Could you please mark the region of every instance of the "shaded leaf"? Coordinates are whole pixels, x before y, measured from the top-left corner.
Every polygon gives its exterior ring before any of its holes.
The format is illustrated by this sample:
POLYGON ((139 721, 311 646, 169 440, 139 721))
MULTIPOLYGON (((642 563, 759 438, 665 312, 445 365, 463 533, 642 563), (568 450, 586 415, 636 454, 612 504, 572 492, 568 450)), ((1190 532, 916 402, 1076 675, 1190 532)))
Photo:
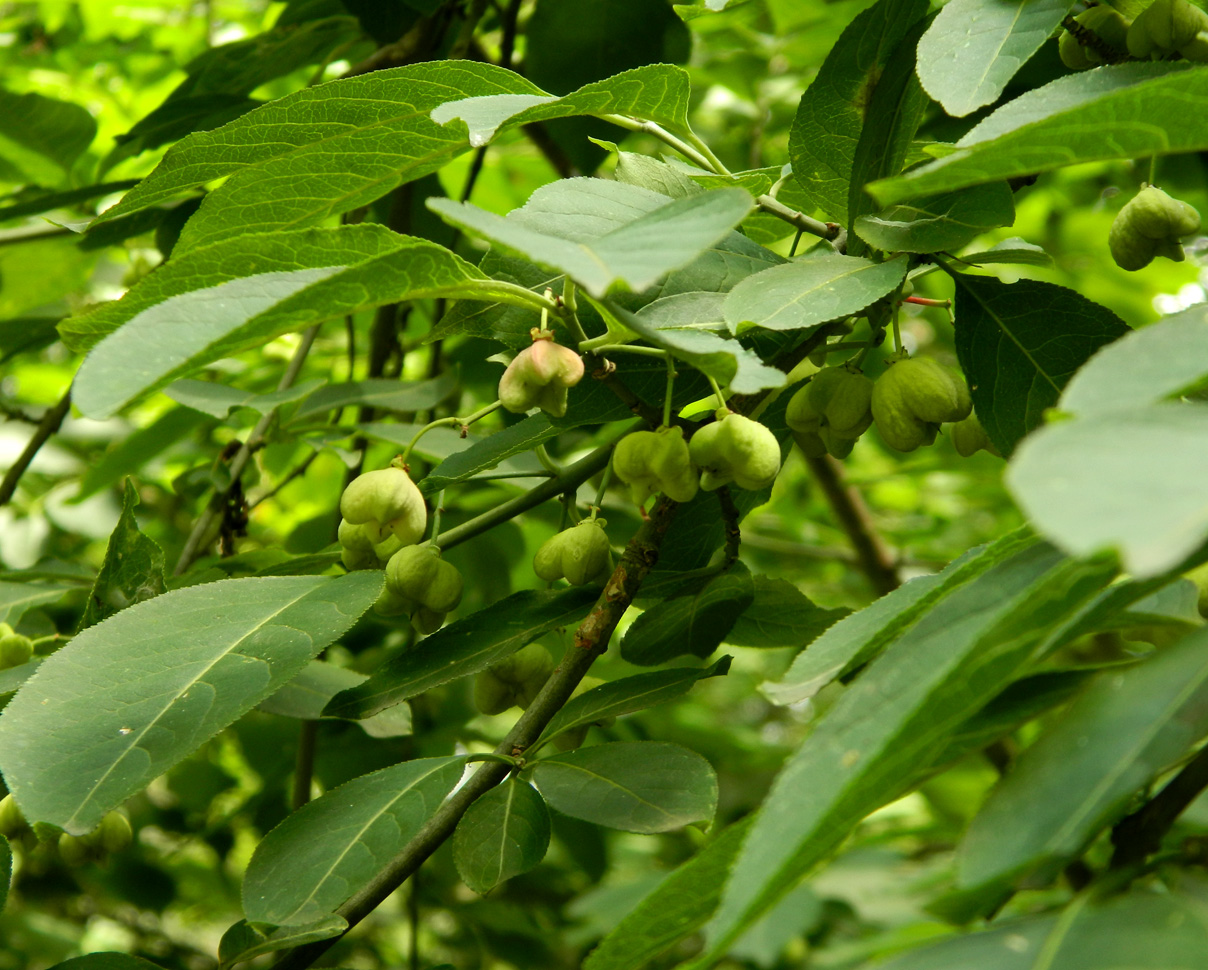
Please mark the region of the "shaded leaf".
POLYGON ((298 673, 312 657, 351 626, 375 601, 383 584, 380 572, 356 572, 339 578, 309 577, 232 579, 171 591, 133 606, 88 629, 46 659, 0 715, 0 768, 27 818, 57 825, 76 835, 90 832, 102 817, 298 673), (52 777, 45 773, 47 763, 57 765, 52 777))
POLYGON ((794 178, 831 220, 848 223, 848 203, 853 161, 864 125, 865 112, 888 60, 916 20, 921 19, 927 8, 926 0, 882 0, 858 15, 841 35, 799 103, 790 131, 789 152, 794 178))
POLYGON ((750 817, 728 826, 699 853, 667 876, 591 951, 583 965, 584 970, 642 970, 650 965, 651 960, 704 925, 716 909, 727 874, 738 853, 751 821, 750 817))
POLYGON ((816 605, 793 584, 785 580, 757 574, 754 578, 754 598, 750 606, 740 615, 724 638, 724 642, 746 647, 806 646, 850 612, 843 609, 825 609, 816 605))
POLYGON ((347 921, 340 916, 331 915, 301 926, 265 927, 252 928, 245 919, 233 924, 223 935, 218 946, 219 967, 224 970, 236 964, 260 955, 337 936, 348 927, 347 921))
POLYGON ((855 231, 872 246, 882 251, 928 253, 959 249, 987 230, 1012 224, 1014 220, 1013 196, 1005 182, 973 187, 911 203, 891 206, 874 215, 861 215, 855 222, 855 231))
POLYGON ((179 407, 170 409, 146 426, 135 429, 120 439, 106 452, 87 466, 71 503, 80 502, 124 477, 140 472, 148 462, 181 441, 186 440, 193 430, 207 424, 206 417, 190 408, 179 407))
POLYGON ((513 777, 488 792, 473 803, 458 824, 453 837, 453 854, 458 873, 468 887, 484 895, 511 877, 531 869, 541 862, 548 848, 551 832, 550 816, 544 800, 529 783, 513 777))
POLYGON ((821 254, 773 267, 745 278, 730 291, 723 305, 727 325, 736 333, 754 327, 775 330, 806 330, 864 309, 899 287, 905 277, 907 266, 904 256, 876 264, 869 259, 831 254, 821 254))
POLYGON ((1062 716, 1027 748, 992 792, 970 824, 958 850, 958 891, 998 884, 1005 889, 1027 880, 1032 885, 1047 883, 1103 829, 1123 815, 1135 794, 1182 758, 1208 731, 1208 631, 1199 631, 1130 668, 1102 672, 1062 716))
POLYGON ((481 610, 444 627, 385 664, 362 685, 339 693, 324 710, 324 715, 340 717, 366 717, 435 686, 478 671, 503 659, 550 630, 576 623, 598 597, 598 589, 573 587, 556 591, 525 590, 512 594, 481 610))
MULTIPOLYGON (((539 445, 557 436, 563 429, 554 425, 545 413, 533 415, 477 441, 470 447, 449 455, 418 483, 423 493, 431 495, 449 486, 469 480, 482 473, 498 467, 510 457, 527 453, 539 445)), ((542 469, 537 462, 532 469, 538 475, 542 469)))
POLYGON ((49 970, 162 970, 159 966, 139 958, 118 952, 96 952, 77 957, 56 964, 49 970))
POLYGON ((1072 0, 951 0, 940 12, 919 43, 919 79, 929 95, 941 104, 949 115, 961 117, 997 100, 1010 80, 1055 31, 1072 5, 1072 0))
POLYGON ((606 718, 619 716, 648 708, 683 695, 698 681, 709 677, 726 675, 732 659, 725 655, 708 668, 678 668, 635 675, 606 683, 572 698, 558 711, 543 732, 539 743, 543 743, 558 735, 582 726, 596 723, 606 718))
POLYGON ((302 382, 282 390, 263 393, 251 392, 213 382, 189 379, 176 381, 164 389, 164 394, 181 405, 224 420, 233 411, 240 408, 248 408, 265 415, 280 406, 297 401, 323 387, 326 382, 318 378, 302 382))
POLYGON ((63 585, 42 585, 28 582, 18 583, 0 581, 0 621, 15 626, 25 612, 34 607, 56 602, 66 593, 75 587, 63 585))
POLYGON ((260 841, 247 867, 242 892, 244 910, 249 922, 291 925, 310 923, 329 915, 371 878, 416 834, 460 779, 466 765, 463 757, 421 758, 363 775, 331 790, 291 814, 260 841))
POLYGON ((706 658, 722 643, 736 620, 754 601, 754 584, 749 570, 740 562, 710 578, 691 593, 670 598, 647 609, 628 628, 621 643, 621 655, 627 662, 652 667, 678 656, 689 655, 706 658))
POLYGON ((402 381, 394 379, 373 379, 326 385, 305 398, 291 420, 298 421, 337 409, 354 405, 374 408, 378 410, 408 413, 430 409, 450 396, 456 389, 458 381, 456 372, 446 372, 435 378, 423 381, 402 381))
MULTIPOLYGON (((272 714, 294 718, 312 720, 321 718, 324 706, 339 692, 363 683, 368 679, 366 675, 322 661, 315 660, 310 662, 297 676, 259 704, 256 709, 272 714)), ((376 738, 404 736, 412 733, 410 707, 403 702, 357 722, 368 735, 376 738)))
POLYGON ((64 180, 81 154, 88 148, 96 134, 97 126, 90 113, 82 106, 31 92, 18 94, 0 88, 0 178, 8 182, 54 185, 64 180))
POLYGON ((717 805, 717 780, 712 768, 701 755, 674 744, 642 741, 606 743, 542 759, 533 765, 533 780, 550 806, 564 814, 593 823, 632 832, 651 833, 669 831, 696 821, 711 821, 717 805))
POLYGON ((1006 285, 993 278, 954 274, 956 289, 954 312, 956 351, 971 392, 976 413, 987 433, 1002 454, 1010 456, 1019 441, 1042 421, 1043 411, 1055 405, 1066 382, 1096 350, 1129 332, 1129 328, 1112 311, 1064 287, 1029 279, 1006 285))
POLYGON ((1078 563, 1066 559, 1049 546, 1022 542, 1020 550, 937 602, 920 621, 893 642, 818 720, 816 726, 779 774, 752 827, 708 934, 707 959, 712 959, 834 849, 868 812, 897 798, 913 778, 921 761, 933 755, 958 726, 1010 683, 1063 619, 1075 613, 1110 580, 1115 570, 1101 563, 1078 563))
POLYGON ((1126 63, 1068 75, 1006 103, 957 142, 957 150, 945 157, 866 187, 882 205, 1090 161, 1204 150, 1208 147, 1208 127, 1186 123, 1187 105, 1208 97, 1208 71, 1178 63, 1126 63))
POLYGON ((125 481, 122 512, 110 538, 102 565, 87 601, 79 629, 84 629, 135 603, 144 601, 165 592, 164 555, 156 543, 139 530, 133 511, 140 501, 131 479, 125 481))

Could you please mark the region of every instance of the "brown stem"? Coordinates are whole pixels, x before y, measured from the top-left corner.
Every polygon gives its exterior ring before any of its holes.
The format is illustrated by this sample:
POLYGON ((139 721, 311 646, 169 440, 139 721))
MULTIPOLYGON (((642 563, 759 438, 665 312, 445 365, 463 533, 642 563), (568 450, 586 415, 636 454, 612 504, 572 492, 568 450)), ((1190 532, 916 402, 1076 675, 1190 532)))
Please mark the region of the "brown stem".
POLYGON ((32 462, 41 448, 59 429, 70 408, 71 398, 70 386, 57 404, 43 415, 27 445, 0 482, 0 506, 7 504, 14 494, 21 478, 32 462))
MULTIPOLYGON (((657 560, 659 547, 678 507, 675 503, 663 498, 628 545, 619 564, 589 614, 580 625, 561 663, 494 753, 511 758, 521 756, 533 744, 588 671, 595 659, 606 650, 613 631, 657 560)), ((411 841, 376 875, 336 911, 353 927, 368 915, 423 864, 453 833, 459 821, 475 800, 500 783, 513 770, 511 765, 490 761, 481 763, 473 775, 434 814, 411 841)), ((341 938, 335 937, 291 949, 275 966, 275 970, 303 970, 341 938)))
POLYGON ((841 464, 828 455, 817 458, 807 457, 807 462, 813 476, 822 489, 831 508, 854 548, 859 566, 879 595, 890 592, 902 584, 894 557, 878 533, 860 494, 845 481, 841 464))
POLYGON ((1114 870, 1142 862, 1146 857, 1159 849, 1163 838, 1181 814, 1208 786, 1208 745, 1200 750, 1160 792, 1137 811, 1123 819, 1114 827, 1111 838, 1115 850, 1110 865, 1114 870))
POLYGON ((727 568, 738 559, 742 537, 740 526, 740 513, 733 499, 729 487, 724 486, 716 490, 721 509, 725 532, 725 563, 723 568, 727 568))

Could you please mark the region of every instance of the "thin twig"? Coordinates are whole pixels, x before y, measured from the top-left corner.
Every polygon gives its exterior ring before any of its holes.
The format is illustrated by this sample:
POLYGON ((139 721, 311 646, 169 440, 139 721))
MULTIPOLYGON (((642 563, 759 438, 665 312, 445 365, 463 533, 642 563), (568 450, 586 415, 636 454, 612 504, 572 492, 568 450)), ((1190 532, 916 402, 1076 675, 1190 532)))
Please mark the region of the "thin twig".
POLYGON ((301 723, 297 750, 291 806, 294 811, 309 803, 310 798, 317 739, 318 720, 303 720, 301 723))
MULTIPOLYGON (((174 570, 174 575, 181 575, 189 568, 213 538, 211 534, 215 523, 222 513, 228 498, 239 484, 243 473, 254 451, 260 447, 276 416, 276 408, 262 416, 232 459, 229 470, 229 485, 221 491, 216 491, 207 507, 199 517, 186 541, 174 570)), ((285 390, 295 382, 318 333, 319 325, 314 325, 304 333, 302 340, 279 383, 277 390, 285 390)))
POLYGON ((1143 862, 1146 857, 1159 849, 1163 838, 1181 814, 1208 786, 1208 745, 1200 750, 1160 792, 1137 811, 1123 819, 1114 827, 1111 838, 1115 850, 1110 865, 1112 869, 1118 869, 1143 862))
POLYGON ((825 223, 792 209, 766 193, 756 198, 756 204, 761 211, 778 218, 801 231, 828 240, 837 241, 843 232, 842 227, 835 223, 825 223))
POLYGON ((305 459, 270 490, 249 503, 248 508, 249 512, 264 502, 272 498, 292 482, 306 473, 310 466, 317 458, 320 452, 313 450, 305 459))
POLYGON ((6 505, 12 498, 21 478, 32 462, 41 448, 59 429, 70 408, 71 392, 70 386, 58 403, 44 414, 25 448, 0 482, 0 506, 6 505))
POLYGON ((831 508, 855 550, 858 564, 879 596, 890 592, 902 584, 894 558, 876 529, 867 508, 858 492, 844 481, 842 465, 829 456, 806 459, 813 477, 821 487, 831 508))

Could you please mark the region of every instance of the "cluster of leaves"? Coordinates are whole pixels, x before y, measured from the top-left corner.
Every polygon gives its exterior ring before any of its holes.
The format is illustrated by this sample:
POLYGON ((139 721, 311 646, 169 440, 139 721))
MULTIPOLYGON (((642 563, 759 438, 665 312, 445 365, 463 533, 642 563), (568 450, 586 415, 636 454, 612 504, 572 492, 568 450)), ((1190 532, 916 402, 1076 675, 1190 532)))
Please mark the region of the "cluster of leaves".
MULTIPOLYGON (((1208 69, 1186 60, 1126 58, 1075 74, 1059 66, 1057 32, 1074 22, 1069 0, 953 0, 933 15, 924 0, 879 0, 860 12, 761 0, 691 4, 293 0, 277 11, 231 14, 241 38, 210 47, 175 76, 129 71, 140 109, 90 111, 47 90, 0 90, 0 221, 0 354, 16 366, 12 419, 25 423, 4 478, 0 618, 34 651, 0 673, 0 771, 29 831, 0 845, 0 877, 18 868, 3 928, 18 962, 92 970, 268 962, 299 969, 321 958, 451 960, 616 970, 675 964, 777 967, 819 953, 819 965, 908 967, 1193 967, 1208 947, 1208 883, 1194 819, 1170 832, 1208 781, 1208 677, 1197 587, 1183 575, 1208 560, 1208 513, 1200 496, 1208 358, 1202 305, 1149 326, 1047 254, 1034 202, 1096 177, 1138 184, 1126 167, 1137 159, 1202 189, 1208 126, 1186 112, 1208 94, 1208 69), (843 466, 825 455, 793 460, 788 403, 827 361, 879 376, 906 352, 958 364, 993 450, 959 471, 945 440, 906 467, 873 431, 843 466), (399 453, 429 508, 413 532, 465 575, 465 596, 432 629, 374 613, 385 583, 376 554, 353 572, 337 538, 341 493, 399 453), (723 413, 781 452, 777 482, 715 471, 647 511, 609 470, 617 443, 638 430, 711 441, 723 413), (578 586, 538 582, 529 555, 587 509, 606 508, 619 562, 578 586), (473 711, 471 682, 536 642, 562 659, 519 716, 473 711), (938 856, 904 918, 879 920, 839 902, 862 853, 877 853, 882 882, 938 856), (500 410, 499 366, 553 331, 570 387, 500 410), (138 831, 137 845, 68 883, 50 843, 87 835, 123 805, 138 831), (765 507, 805 531, 800 495, 854 550, 801 570, 781 555, 765 507), (962 526, 951 506, 916 525, 880 510, 933 503, 945 479, 965 475, 992 498, 982 526, 962 526), (749 102, 759 119, 754 148, 728 141, 729 116, 698 94, 707 87, 749 102), (72 925, 101 908, 118 944, 72 925), (382 903, 407 882, 408 918, 385 917, 382 903), (60 922, 55 943, 38 937, 41 900, 60 922), (787 99, 774 75, 786 61, 799 81, 787 99), (939 560, 903 584, 908 558, 939 560), (995 490, 1000 474, 1028 525, 995 490), (909 556, 887 553, 877 520, 909 556), (850 482, 870 482, 872 516, 850 482)), ((84 6, 57 18, 33 3, 5 12, 25 63, 76 73, 125 30, 131 59, 177 25, 133 29, 84 6)), ((1100 223, 1095 268, 1107 272, 1107 222, 1100 223)))

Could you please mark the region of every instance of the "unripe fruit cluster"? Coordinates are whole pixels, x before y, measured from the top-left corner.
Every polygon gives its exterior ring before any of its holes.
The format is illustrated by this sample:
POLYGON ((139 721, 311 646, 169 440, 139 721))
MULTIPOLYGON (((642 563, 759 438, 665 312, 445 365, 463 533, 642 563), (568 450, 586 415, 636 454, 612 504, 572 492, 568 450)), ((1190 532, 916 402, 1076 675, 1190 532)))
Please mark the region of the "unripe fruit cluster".
POLYGON ((1193 61, 1208 62, 1208 39, 1200 35, 1208 33, 1208 14, 1186 0, 1155 0, 1134 19, 1127 32, 1127 50, 1134 57, 1164 59, 1176 54, 1193 61))
POLYGON ((1122 208, 1114 220, 1109 233, 1109 247, 1114 261, 1124 270, 1135 271, 1147 265, 1157 256, 1163 256, 1177 262, 1186 258, 1179 238, 1199 231, 1201 223, 1199 214, 1194 208, 1153 186, 1146 186, 1122 208))
POLYGON ((569 348, 555 343, 552 332, 533 330, 532 335, 533 343, 518 354, 507 367, 499 383, 498 394, 504 408, 514 413, 524 413, 536 406, 556 417, 564 416, 567 409, 568 389, 578 384, 584 375, 584 364, 579 354, 569 348))
POLYGON ((28 637, 15 632, 9 624, 0 622, 0 670, 22 665, 31 659, 33 652, 33 641, 28 637))
POLYGON ((1067 30, 1062 32, 1059 42, 1059 54, 1063 63, 1073 70, 1084 70, 1104 63, 1103 49, 1109 50, 1122 59, 1127 51, 1127 38, 1129 31, 1129 22, 1115 9, 1105 3, 1086 10, 1074 17, 1074 21, 1099 40, 1098 44, 1085 44, 1083 39, 1067 30))
POLYGON ((872 423, 871 404, 873 382, 858 370, 843 365, 822 369, 791 398, 786 411, 786 421, 803 453, 810 457, 819 457, 828 453, 841 459, 850 454, 855 442, 872 423))
POLYGON ((699 476, 693 468, 688 445, 680 427, 663 427, 655 431, 638 431, 628 435, 618 443, 613 456, 613 470, 619 479, 630 486, 632 498, 635 504, 642 505, 656 492, 661 492, 675 502, 687 502, 694 498, 699 488, 699 476))
POLYGON ((700 487, 710 491, 732 483, 743 489, 757 490, 769 487, 779 473, 781 455, 779 443, 768 428, 756 421, 723 408, 717 409, 715 421, 697 430, 691 440, 689 448, 692 462, 701 469, 700 487))
POLYGON ((443 625, 446 615, 459 605, 463 592, 463 579, 456 567, 441 558, 440 550, 430 543, 403 547, 391 557, 386 567, 386 584, 375 608, 383 615, 408 615, 417 629, 424 634, 433 633, 443 625))
MULTIPOLYGON (((82 836, 76 836, 63 832, 57 840, 57 850, 62 860, 68 865, 78 866, 91 862, 102 862, 109 856, 122 851, 130 845, 133 839, 133 832, 129 821, 121 811, 114 811, 106 814, 92 832, 82 836)), ((32 842, 34 838, 31 828, 10 793, 0 800, 0 835, 10 840, 27 838, 32 842)))
POLYGON ((871 413, 883 440, 890 447, 903 453, 934 442, 940 423, 964 421, 972 412, 972 403, 966 383, 960 375, 929 358, 905 357, 894 360, 873 386, 871 401, 871 413))
POLYGON ((613 568, 610 545, 605 529, 606 521, 592 518, 581 522, 551 537, 538 549, 533 562, 534 571, 539 578, 550 582, 564 578, 573 585, 604 582, 611 573, 613 568))
POLYGON ((551 654, 541 643, 530 643, 504 660, 476 674, 474 686, 474 702, 479 711, 488 715, 500 714, 515 705, 525 709, 538 694, 555 667, 551 654))
POLYGON ((348 568, 377 568, 376 564, 368 564, 369 557, 385 562, 399 547, 417 543, 426 530, 427 514, 423 497, 405 470, 392 465, 386 468, 362 473, 347 486, 341 498, 340 509, 343 518, 339 535, 340 544, 348 554, 345 564, 348 568), (349 560, 358 564, 349 566, 349 560))

